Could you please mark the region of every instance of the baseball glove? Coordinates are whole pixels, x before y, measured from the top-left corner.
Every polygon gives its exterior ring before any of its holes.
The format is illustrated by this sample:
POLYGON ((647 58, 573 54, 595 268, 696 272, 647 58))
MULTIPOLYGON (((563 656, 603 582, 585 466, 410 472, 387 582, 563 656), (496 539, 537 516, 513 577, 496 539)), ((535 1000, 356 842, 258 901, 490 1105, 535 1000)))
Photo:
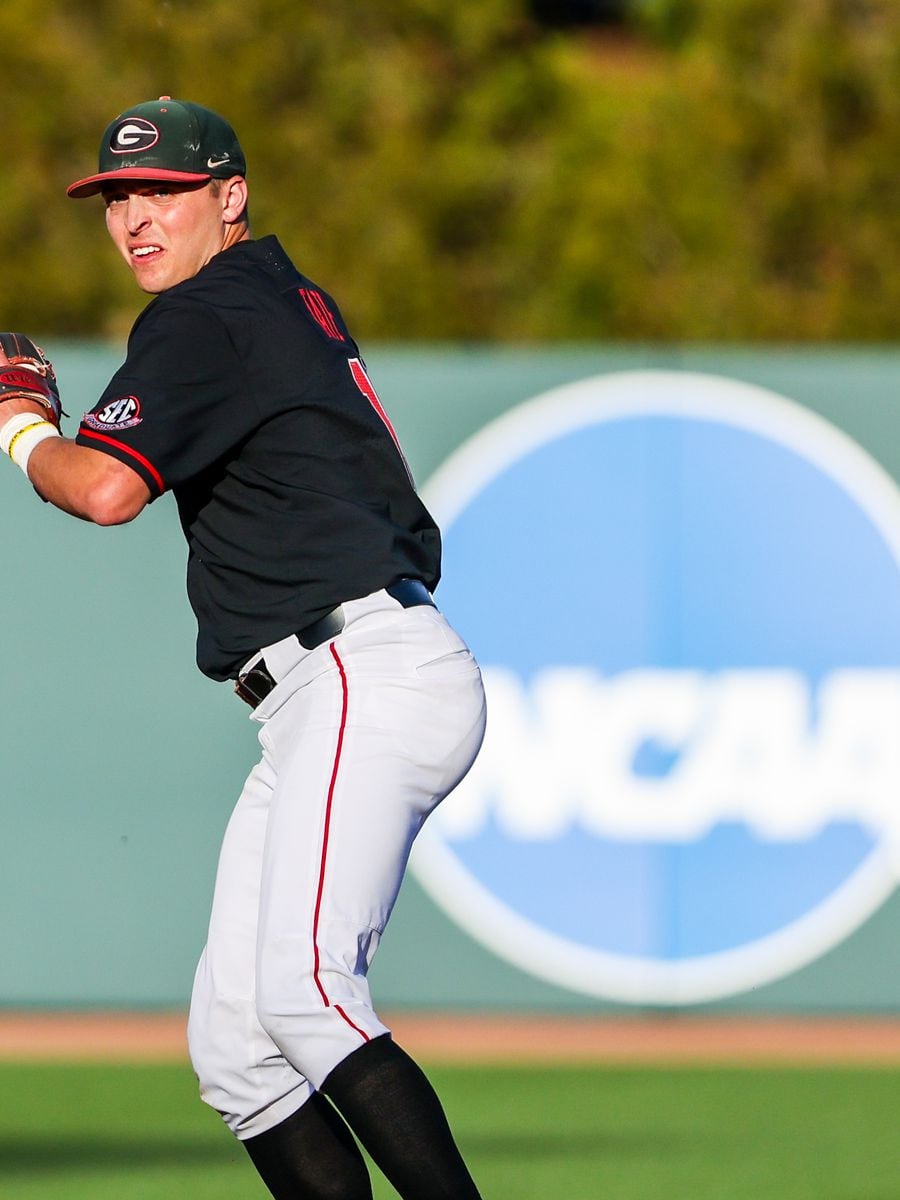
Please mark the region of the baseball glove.
POLYGON ((0 403, 14 397, 22 397, 36 401, 48 410, 50 420, 59 427, 62 414, 58 385, 53 368, 44 351, 23 334, 12 332, 0 332, 0 403))

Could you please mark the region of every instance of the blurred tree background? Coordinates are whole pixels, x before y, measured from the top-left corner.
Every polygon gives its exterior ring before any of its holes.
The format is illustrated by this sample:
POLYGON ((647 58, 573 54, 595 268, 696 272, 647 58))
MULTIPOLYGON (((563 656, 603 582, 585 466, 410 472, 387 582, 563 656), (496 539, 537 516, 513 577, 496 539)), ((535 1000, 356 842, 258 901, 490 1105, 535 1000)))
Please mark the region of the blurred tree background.
POLYGON ((67 201, 65 185, 94 169, 102 129, 123 107, 162 94, 194 99, 230 117, 248 153, 254 233, 276 232, 304 271, 337 296, 352 326, 364 340, 459 339, 523 342, 581 339, 890 340, 900 335, 900 4, 895 0, 388 0, 316 4, 295 0, 5 0, 0 16, 5 54, 0 131, 6 170, 2 194, 3 326, 53 336, 123 336, 144 300, 102 234, 102 201, 67 201))

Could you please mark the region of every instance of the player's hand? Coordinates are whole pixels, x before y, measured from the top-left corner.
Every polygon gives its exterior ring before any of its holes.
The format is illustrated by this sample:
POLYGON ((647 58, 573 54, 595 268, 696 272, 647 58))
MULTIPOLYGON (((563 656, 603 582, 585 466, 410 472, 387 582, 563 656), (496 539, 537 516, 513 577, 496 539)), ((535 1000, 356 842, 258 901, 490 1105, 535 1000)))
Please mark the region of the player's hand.
POLYGON ((0 332, 0 418, 4 421, 17 412, 35 411, 59 427, 62 414, 58 386, 53 367, 43 350, 22 334, 11 332, 0 332))

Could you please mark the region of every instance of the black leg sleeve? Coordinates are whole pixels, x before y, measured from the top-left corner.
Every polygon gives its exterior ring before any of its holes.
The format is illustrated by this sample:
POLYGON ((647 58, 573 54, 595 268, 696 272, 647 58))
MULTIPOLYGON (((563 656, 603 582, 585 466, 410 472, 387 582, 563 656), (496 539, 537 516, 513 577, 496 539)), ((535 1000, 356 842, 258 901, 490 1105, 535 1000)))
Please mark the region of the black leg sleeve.
POLYGON ((275 1200, 372 1200, 371 1184, 364 1159, 351 1133, 339 1115, 323 1096, 316 1093, 297 1111, 276 1127, 242 1143, 275 1200))
POLYGON ((321 1089, 331 1099, 367 1151, 404 1200, 480 1200, 480 1195, 457 1148, 438 1096, 416 1063, 388 1035, 383 1035, 355 1051, 329 1074, 321 1089))

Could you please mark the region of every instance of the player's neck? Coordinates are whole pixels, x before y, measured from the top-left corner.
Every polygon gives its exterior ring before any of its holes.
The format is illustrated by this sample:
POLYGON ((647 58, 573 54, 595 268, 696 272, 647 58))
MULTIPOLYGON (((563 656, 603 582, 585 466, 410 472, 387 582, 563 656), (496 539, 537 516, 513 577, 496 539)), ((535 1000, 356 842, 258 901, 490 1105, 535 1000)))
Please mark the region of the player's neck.
POLYGON ((248 223, 242 221, 227 227, 222 247, 223 251, 240 242, 251 240, 251 231, 248 223))

